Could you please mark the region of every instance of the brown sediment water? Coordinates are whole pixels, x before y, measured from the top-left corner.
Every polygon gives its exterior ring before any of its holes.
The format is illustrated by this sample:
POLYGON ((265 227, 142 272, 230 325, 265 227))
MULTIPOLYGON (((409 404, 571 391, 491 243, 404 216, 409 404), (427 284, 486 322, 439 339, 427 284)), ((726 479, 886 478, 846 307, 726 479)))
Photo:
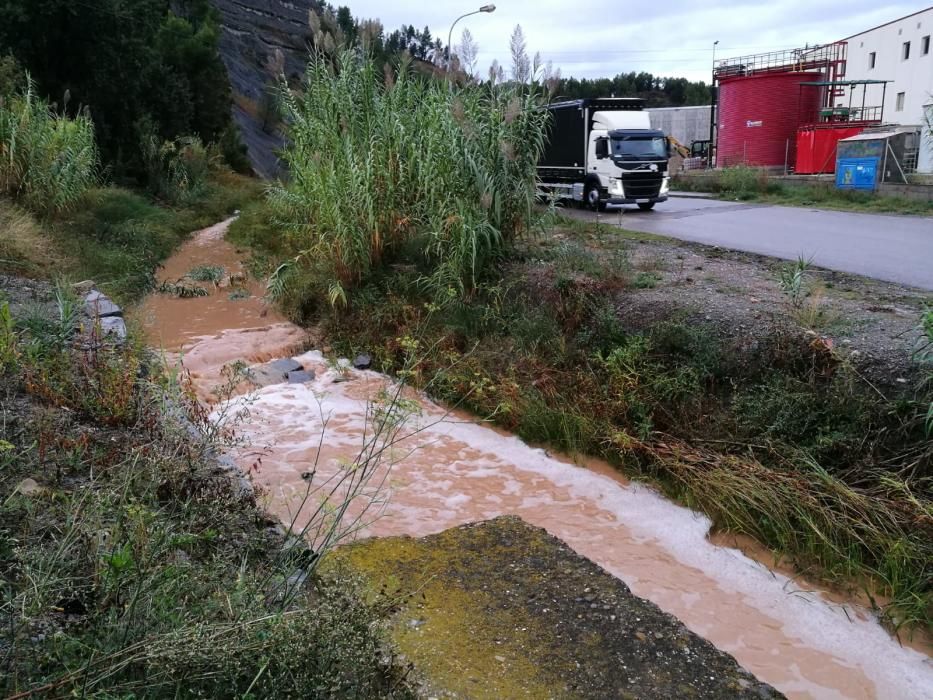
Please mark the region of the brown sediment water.
POLYGON ((131 316, 142 325, 149 342, 168 351, 177 351, 197 338, 226 330, 252 328, 280 323, 286 320, 264 300, 264 285, 247 274, 243 261, 235 246, 223 238, 233 219, 199 231, 171 257, 157 275, 157 281, 176 283, 198 266, 218 266, 224 269, 224 278, 218 285, 208 284, 201 285, 209 292, 207 296, 184 299, 162 294, 150 294, 131 316))
MULTIPOLYGON (((709 534, 708 518, 670 502, 648 487, 627 481, 609 465, 590 460, 583 467, 460 414, 453 414, 413 392, 405 393, 420 409, 403 426, 404 436, 387 450, 370 483, 381 485, 386 502, 377 501, 365 515, 359 535, 426 535, 468 522, 511 514, 544 528, 627 583, 635 593, 681 619, 690 629, 736 657, 741 665, 791 698, 933 698, 933 665, 928 654, 900 646, 864 607, 792 578, 787 571, 773 570, 709 534)), ((309 484, 302 476, 314 471, 316 484, 342 473, 361 453, 381 391, 395 387, 388 377, 332 365, 317 351, 296 356, 305 368, 315 372, 315 380, 306 384, 269 386, 248 397, 236 397, 217 412, 248 404, 250 419, 239 428, 253 445, 241 458, 245 468, 255 463, 255 451, 263 452, 262 469, 254 477, 268 491, 268 507, 285 521, 302 526, 317 503, 307 499, 309 484)), ((307 334, 275 317, 257 327, 226 326, 230 310, 219 313, 216 326, 200 316, 198 332, 189 335, 177 320, 172 350, 184 346, 184 360, 203 395, 208 395, 224 364, 239 359, 253 362, 292 354, 307 334)), ((355 502, 349 516, 364 516, 365 497, 355 502)), ((167 307, 157 303, 150 307, 156 319, 167 307)), ((180 259, 175 269, 189 269, 194 262, 180 259)))

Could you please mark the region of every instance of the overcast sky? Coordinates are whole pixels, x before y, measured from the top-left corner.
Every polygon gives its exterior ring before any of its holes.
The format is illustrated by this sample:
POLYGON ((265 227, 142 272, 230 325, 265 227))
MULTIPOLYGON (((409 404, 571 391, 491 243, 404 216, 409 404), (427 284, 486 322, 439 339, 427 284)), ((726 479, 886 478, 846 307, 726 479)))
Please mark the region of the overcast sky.
MULTIPOLYGON (((478 14, 460 21, 454 32, 453 44, 458 44, 461 31, 467 26, 480 46, 480 67, 484 73, 493 58, 509 66, 509 37, 515 24, 522 24, 531 55, 540 50, 543 59, 552 61, 566 77, 610 77, 622 72, 646 70, 657 75, 683 76, 695 80, 709 80, 713 41, 720 40, 716 56, 722 58, 835 41, 928 7, 925 3, 866 0, 775 0, 757 3, 740 0, 666 1, 588 0, 500 0, 494 14, 478 14)), ((457 16, 480 6, 486 0, 393 0, 343 0, 357 18, 379 18, 388 32, 403 24, 428 25, 435 36, 446 42, 451 23, 457 16)))

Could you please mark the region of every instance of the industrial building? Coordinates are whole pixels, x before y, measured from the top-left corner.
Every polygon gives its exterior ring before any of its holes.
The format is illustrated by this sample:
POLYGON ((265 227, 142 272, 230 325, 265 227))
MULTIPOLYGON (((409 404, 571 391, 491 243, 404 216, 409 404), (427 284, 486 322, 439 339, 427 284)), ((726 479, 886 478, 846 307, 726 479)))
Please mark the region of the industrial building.
POLYGON ((853 79, 880 79, 890 81, 883 109, 889 121, 901 125, 919 125, 924 123, 924 110, 933 106, 933 47, 930 40, 933 35, 933 6, 926 9, 844 39, 848 45, 847 77, 853 79))
POLYGON ((649 115, 652 128, 662 131, 686 146, 690 146, 695 141, 703 141, 709 139, 711 112, 711 108, 708 104, 700 106, 669 107, 661 108, 649 108, 645 110, 649 115))
POLYGON ((864 133, 884 134, 884 165, 879 167, 879 183, 889 178, 906 182, 910 172, 933 172, 933 49, 930 38, 933 31, 933 7, 834 43, 718 60, 714 65, 714 160, 717 168, 743 164, 802 174, 836 173, 837 143, 864 133))

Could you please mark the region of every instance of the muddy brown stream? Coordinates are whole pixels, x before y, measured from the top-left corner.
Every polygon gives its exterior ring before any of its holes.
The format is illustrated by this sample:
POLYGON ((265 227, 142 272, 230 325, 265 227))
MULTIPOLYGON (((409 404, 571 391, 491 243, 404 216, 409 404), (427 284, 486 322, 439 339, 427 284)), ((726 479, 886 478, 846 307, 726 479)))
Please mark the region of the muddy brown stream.
MULTIPOLYGON (((374 476, 386 501, 360 531, 360 535, 426 535, 468 522, 510 514, 549 531, 629 585, 635 594, 650 600, 738 660, 741 665, 791 698, 866 698, 919 699, 933 697, 933 665, 927 648, 907 648, 891 637, 865 608, 773 569, 709 538, 710 522, 706 517, 670 502, 649 487, 629 482, 610 466, 589 460, 584 467, 535 447, 469 417, 451 413, 422 396, 409 392, 418 408, 403 428, 410 436, 393 445, 374 476)), ((248 405, 249 418, 239 429, 252 445, 238 457, 246 469, 262 454, 262 467, 253 477, 267 490, 269 509, 285 521, 301 525, 311 507, 300 508, 309 487, 301 475, 316 469, 318 480, 338 473, 360 453, 374 401, 393 382, 378 374, 333 366, 318 351, 298 355, 296 359, 316 376, 311 383, 273 385, 229 400, 226 410, 248 405)), ((151 296, 136 312, 152 344, 180 354, 202 396, 208 397, 224 365, 238 360, 255 363, 292 355, 307 339, 307 333, 283 320, 261 302, 259 285, 251 284, 249 299, 231 299, 228 289, 217 289, 209 297, 186 299, 151 296)), ((196 265, 213 264, 237 270, 241 263, 234 248, 223 240, 226 223, 199 233, 169 261, 162 277, 179 278, 196 265)))

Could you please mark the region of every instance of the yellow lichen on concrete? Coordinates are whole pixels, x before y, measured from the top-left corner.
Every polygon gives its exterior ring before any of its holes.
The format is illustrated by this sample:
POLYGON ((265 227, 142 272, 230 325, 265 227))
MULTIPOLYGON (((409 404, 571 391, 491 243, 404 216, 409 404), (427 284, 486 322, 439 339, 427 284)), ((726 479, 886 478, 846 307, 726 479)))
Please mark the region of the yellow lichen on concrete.
MULTIPOLYGON (((564 686, 557 669, 543 664, 542 651, 535 648, 536 640, 542 639, 537 622, 516 606, 506 606, 494 596, 471 585, 464 586, 450 575, 452 562, 462 554, 452 541, 441 547, 409 538, 388 538, 371 540, 341 548, 332 555, 326 566, 345 566, 362 576, 371 594, 396 597, 400 604, 392 625, 392 636, 400 652, 406 656, 433 687, 454 697, 485 698, 541 698, 574 697, 564 686)), ((506 561, 490 550, 484 558, 492 564, 506 561)))
POLYGON ((417 540, 403 537, 370 540, 342 547, 328 555, 323 570, 352 572, 363 579, 373 603, 391 612, 393 641, 434 696, 464 698, 633 698, 659 700, 675 697, 701 697, 719 700, 781 697, 738 667, 735 660, 687 630, 682 624, 647 601, 635 597, 624 584, 550 535, 511 516, 463 526, 417 540), (680 647, 688 639, 688 650, 680 647))

